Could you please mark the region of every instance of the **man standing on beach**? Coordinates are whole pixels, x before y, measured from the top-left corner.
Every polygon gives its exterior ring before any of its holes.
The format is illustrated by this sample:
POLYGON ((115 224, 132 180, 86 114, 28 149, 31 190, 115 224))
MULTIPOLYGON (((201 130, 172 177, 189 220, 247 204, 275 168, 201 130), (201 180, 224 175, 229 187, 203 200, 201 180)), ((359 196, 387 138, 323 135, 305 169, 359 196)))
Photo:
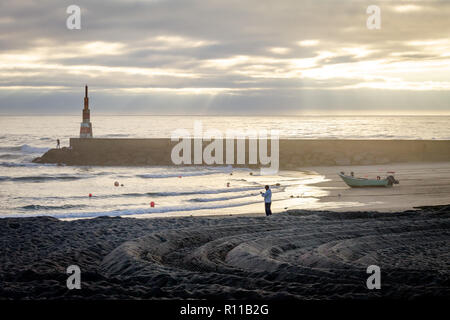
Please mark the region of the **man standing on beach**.
POLYGON ((265 188, 266 192, 265 193, 261 192, 261 196, 264 197, 265 207, 266 216, 268 216, 272 215, 271 208, 271 199, 272 193, 268 185, 266 185, 265 188))

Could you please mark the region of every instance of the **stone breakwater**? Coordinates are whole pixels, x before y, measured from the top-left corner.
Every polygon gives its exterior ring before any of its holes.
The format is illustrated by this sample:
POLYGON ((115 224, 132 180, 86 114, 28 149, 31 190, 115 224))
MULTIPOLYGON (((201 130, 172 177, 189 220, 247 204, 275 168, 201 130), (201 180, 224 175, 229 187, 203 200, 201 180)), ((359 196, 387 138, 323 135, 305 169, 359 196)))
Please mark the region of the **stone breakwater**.
MULTIPOLYGON (((319 140, 279 139, 279 155, 280 169, 290 169, 307 166, 330 166, 363 165, 414 162, 443 162, 450 161, 450 140, 319 140)), ((34 159, 34 163, 48 163, 74 165, 129 166, 160 165, 172 165, 171 155, 173 147, 178 143, 168 138, 140 139, 103 139, 99 138, 89 139, 71 138, 69 148, 51 149, 41 157, 34 159)), ((245 140, 245 147, 246 164, 248 162, 249 140, 245 140)), ((243 167, 258 167, 258 165, 236 165, 243 167)), ((224 140, 224 161, 225 165, 226 144, 224 140)), ((210 143, 202 141, 203 149, 210 143)), ((269 155, 271 143, 269 139, 268 144, 269 155)), ((235 159, 237 159, 236 142, 235 145, 235 159)))

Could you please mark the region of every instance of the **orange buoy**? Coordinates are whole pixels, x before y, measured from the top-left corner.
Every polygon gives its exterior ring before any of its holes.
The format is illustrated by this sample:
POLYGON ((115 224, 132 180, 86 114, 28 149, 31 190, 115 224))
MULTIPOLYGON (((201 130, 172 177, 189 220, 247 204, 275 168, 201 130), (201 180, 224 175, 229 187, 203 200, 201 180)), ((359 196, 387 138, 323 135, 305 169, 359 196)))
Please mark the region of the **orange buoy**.
POLYGON ((152 208, 155 207, 155 202, 151 201, 150 204, 150 205, 152 208))
POLYGON ((115 181, 114 184, 115 187, 118 187, 119 186, 119 182, 117 181, 115 181))

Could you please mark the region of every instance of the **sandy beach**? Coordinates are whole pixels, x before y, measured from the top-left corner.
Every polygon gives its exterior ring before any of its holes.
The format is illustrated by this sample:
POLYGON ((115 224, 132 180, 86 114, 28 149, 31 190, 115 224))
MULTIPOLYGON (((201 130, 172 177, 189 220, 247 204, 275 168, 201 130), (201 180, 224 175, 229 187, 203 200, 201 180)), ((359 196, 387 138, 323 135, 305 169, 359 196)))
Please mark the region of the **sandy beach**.
POLYGON ((345 299, 450 297, 449 255, 450 231, 450 205, 396 213, 307 211, 294 210, 268 217, 192 217, 145 219, 101 217, 93 219, 63 221, 48 217, 26 218, 9 218, 0 220, 0 240, 1 245, 0 265, 0 299, 284 299, 345 299), (81 290, 68 290, 66 286, 66 267, 76 264, 81 268, 81 290), (382 273, 380 290, 368 290, 366 286, 366 267, 378 264, 382 273))
POLYGON ((450 162, 440 162, 436 163, 410 163, 364 166, 336 166, 303 168, 305 170, 325 177, 325 181, 313 185, 326 192, 317 197, 319 201, 316 205, 328 210, 339 211, 353 211, 370 210, 390 212, 409 210, 415 207, 422 206, 442 205, 450 203, 450 162), (378 176, 386 177, 388 171, 395 172, 395 176, 401 183, 391 188, 350 188, 342 181, 338 175, 341 170, 348 174, 353 170, 356 176, 374 179, 378 176))

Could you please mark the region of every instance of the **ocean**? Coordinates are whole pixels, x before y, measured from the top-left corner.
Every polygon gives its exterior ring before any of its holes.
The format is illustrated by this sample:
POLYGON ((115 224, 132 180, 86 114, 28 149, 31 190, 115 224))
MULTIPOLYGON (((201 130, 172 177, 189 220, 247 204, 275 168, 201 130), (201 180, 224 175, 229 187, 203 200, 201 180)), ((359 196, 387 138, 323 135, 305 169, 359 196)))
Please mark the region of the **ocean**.
MULTIPOLYGON (((56 146, 56 139, 61 139, 61 146, 68 146, 70 137, 78 137, 81 116, 0 116, 0 217, 50 216, 63 219, 90 218, 101 216, 125 216, 134 217, 196 215, 251 213, 263 213, 264 209, 260 193, 266 183, 272 185, 274 195, 273 210, 278 211, 288 208, 322 208, 316 198, 326 192, 312 184, 323 181, 324 177, 305 172, 281 171, 277 176, 260 176, 258 171, 228 167, 89 167, 81 166, 77 167, 33 164, 31 160, 56 146), (119 187, 113 185, 117 180, 119 187)), ((450 139, 450 116, 337 116, 263 117, 177 116, 120 116, 92 115, 94 137, 115 138, 142 138, 169 137, 174 130, 181 128, 193 131, 194 121, 201 121, 204 129, 217 129, 224 132, 228 129, 246 130, 251 129, 278 129, 282 138, 324 139, 328 138, 351 139, 450 139)))

